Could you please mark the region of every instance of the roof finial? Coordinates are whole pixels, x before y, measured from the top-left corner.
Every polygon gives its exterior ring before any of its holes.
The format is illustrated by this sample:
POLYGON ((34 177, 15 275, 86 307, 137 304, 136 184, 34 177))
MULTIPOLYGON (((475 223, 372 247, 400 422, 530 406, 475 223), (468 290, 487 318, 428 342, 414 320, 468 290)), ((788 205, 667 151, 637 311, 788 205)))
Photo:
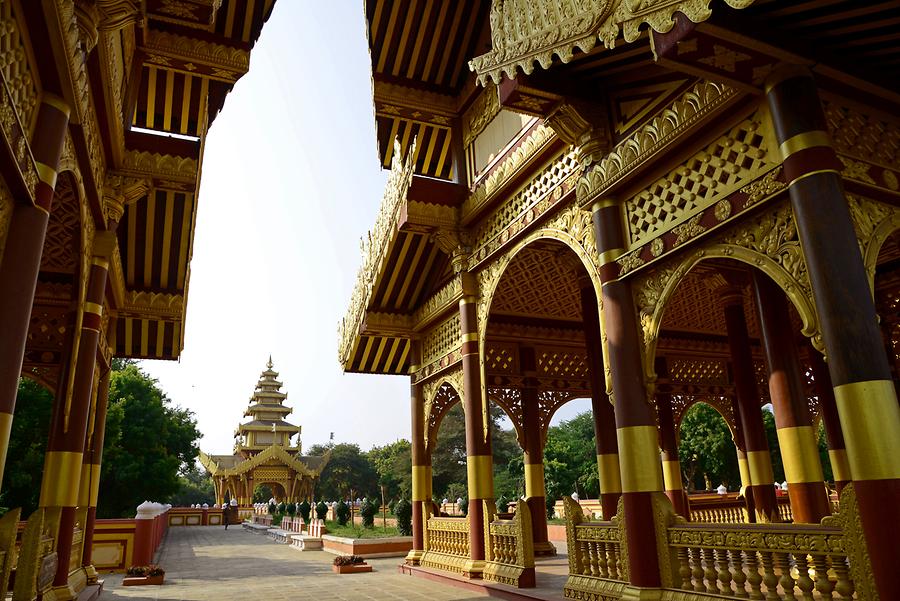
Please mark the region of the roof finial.
POLYGON ((270 369, 272 369, 273 365, 271 354, 270 353, 269 358, 267 364, 267 368, 270 369))

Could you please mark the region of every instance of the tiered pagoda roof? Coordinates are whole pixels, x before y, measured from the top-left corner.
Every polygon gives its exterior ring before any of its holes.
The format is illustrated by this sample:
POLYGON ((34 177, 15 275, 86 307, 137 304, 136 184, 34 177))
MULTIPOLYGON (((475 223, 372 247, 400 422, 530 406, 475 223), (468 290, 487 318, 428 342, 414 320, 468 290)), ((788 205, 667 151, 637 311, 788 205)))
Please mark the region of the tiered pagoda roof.
POLYGON ((251 421, 240 424, 235 432, 235 453, 245 456, 251 456, 272 445, 284 447, 286 451, 295 453, 300 451, 299 436, 296 447, 291 448, 290 439, 301 432, 301 427, 288 422, 283 418, 292 413, 292 408, 283 405, 288 395, 280 390, 284 383, 277 380, 278 372, 274 371, 271 355, 265 369, 261 374, 244 416, 251 417, 251 421), (256 436, 251 436, 250 432, 255 432, 256 436))

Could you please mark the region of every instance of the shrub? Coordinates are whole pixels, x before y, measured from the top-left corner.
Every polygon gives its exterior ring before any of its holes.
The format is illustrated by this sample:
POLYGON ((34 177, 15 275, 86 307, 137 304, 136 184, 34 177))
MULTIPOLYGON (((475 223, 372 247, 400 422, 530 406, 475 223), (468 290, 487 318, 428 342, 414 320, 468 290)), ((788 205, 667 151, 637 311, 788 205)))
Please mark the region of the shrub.
POLYGON ((342 500, 338 504, 336 510, 336 515, 339 525, 343 526, 347 524, 349 520, 350 516, 350 509, 348 505, 342 500))
POLYGON ((362 517, 363 526, 367 528, 374 528, 374 517, 380 507, 372 500, 362 502, 359 512, 362 517))
POLYGON ((160 566, 155 564, 151 564, 146 566, 131 566, 126 572, 126 576, 137 577, 147 577, 160 576, 165 574, 165 570, 160 566))
POLYGON ((412 504, 404 499, 400 499, 394 506, 394 512, 397 518, 397 524, 398 530, 401 535, 408 536, 412 534, 412 504))
POLYGON ((350 565, 354 565, 364 563, 364 559, 360 556, 356 555, 344 555, 335 557, 333 561, 333 565, 338 566, 350 565))
POLYGON ((277 508, 276 504, 274 502, 270 502, 268 506, 268 510, 269 514, 274 516, 276 512, 277 508))
POLYGON ((326 504, 322 501, 320 501, 315 505, 315 510, 317 518, 323 520, 327 517, 328 508, 326 504))
POLYGON ((502 494, 496 501, 496 508, 499 513, 505 513, 509 510, 507 509, 509 502, 502 494))
POLYGON ((277 505, 277 513, 282 514, 286 513, 286 506, 284 502, 282 502, 277 505))
POLYGON ((556 499, 548 495, 545 499, 546 510, 548 519, 555 519, 555 509, 556 499))
POLYGON ((297 510, 305 523, 309 523, 310 517, 311 507, 308 501, 304 500, 303 502, 298 505, 297 510))
POLYGON ((295 516, 297 510, 297 506, 294 502, 287 504, 286 509, 286 513, 291 517, 295 516))

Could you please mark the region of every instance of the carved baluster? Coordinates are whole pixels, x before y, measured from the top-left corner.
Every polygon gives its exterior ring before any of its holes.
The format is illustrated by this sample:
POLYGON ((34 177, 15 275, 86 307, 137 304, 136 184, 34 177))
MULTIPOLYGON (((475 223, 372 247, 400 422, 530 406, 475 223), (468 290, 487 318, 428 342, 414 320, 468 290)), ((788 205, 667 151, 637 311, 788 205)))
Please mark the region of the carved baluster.
POLYGON ((691 573, 688 551, 687 547, 678 547, 677 551, 677 555, 679 566, 679 575, 681 578, 681 589, 686 590, 692 590, 691 573))
POLYGON ((794 554, 796 565, 798 572, 797 585, 802 594, 802 598, 807 601, 812 601, 814 597, 813 598, 814 583, 809 573, 809 557, 805 553, 794 554))
POLYGON ((717 573, 715 568, 714 553, 712 549, 702 549, 703 559, 703 567, 705 586, 705 592, 710 593, 718 593, 717 573))
POLYGON ((581 574, 587 576, 591 575, 591 569, 590 550, 589 541, 583 540, 579 541, 582 560, 582 569, 581 574))
POLYGON ((796 597, 794 593, 795 583, 791 573, 789 553, 778 551, 773 554, 775 567, 780 576, 778 583, 782 589, 783 593, 783 599, 786 601, 796 601, 796 597))
POLYGON ((825 555, 812 555, 812 561, 815 572, 815 591, 819 593, 822 598, 831 599, 831 594, 834 589, 834 585, 828 576, 828 557, 825 555))
POLYGON ((590 545, 591 549, 591 573, 593 576, 600 577, 601 573, 599 567, 599 556, 601 552, 601 545, 603 544, 596 541, 592 541, 590 545))
POLYGON ((606 547, 608 557, 607 561, 609 578, 618 580, 622 580, 622 572, 619 563, 619 546, 615 543, 608 543, 606 547))
POLYGON ((694 590, 697 592, 705 592, 706 589, 703 582, 703 576, 704 574, 702 564, 702 556, 700 548, 691 548, 692 565, 693 563, 692 573, 694 584, 694 590))
POLYGON ((728 558, 727 551, 723 550, 715 550, 714 552, 716 572, 717 572, 718 587, 722 594, 729 595, 732 593, 732 584, 731 586, 732 577, 728 567, 728 558))
POLYGON ((607 548, 610 543, 598 542, 597 544, 599 576, 603 578, 610 578, 610 572, 607 559, 607 548))
POLYGON ((735 585, 735 596, 739 598, 747 598, 746 584, 747 576, 744 571, 745 565, 742 552, 739 550, 732 550, 728 552, 728 559, 731 571, 732 579, 735 585))
POLYGON ((759 558, 756 550, 750 550, 745 553, 747 579, 750 589, 749 598, 755 600, 761 600, 765 598, 761 591, 762 576, 759 571, 759 558))
POLYGON ((846 557, 832 557, 832 567, 835 573, 836 578, 835 591, 838 593, 840 601, 851 601, 855 592, 855 586, 849 575, 849 570, 846 557))
POLYGON ((779 601, 780 597, 777 591, 778 581, 778 577, 775 573, 774 566, 773 553, 769 551, 762 551, 761 555, 764 573, 763 580, 765 587, 765 597, 766 601, 779 601))

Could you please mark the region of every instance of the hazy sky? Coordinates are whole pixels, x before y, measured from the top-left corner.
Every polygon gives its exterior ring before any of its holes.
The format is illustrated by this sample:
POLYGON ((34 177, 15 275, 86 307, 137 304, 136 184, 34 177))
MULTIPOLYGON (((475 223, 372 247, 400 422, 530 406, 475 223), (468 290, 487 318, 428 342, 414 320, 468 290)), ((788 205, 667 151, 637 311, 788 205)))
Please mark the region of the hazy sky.
MULTIPOLYGON (((377 159, 371 75, 362 0, 326 2, 280 0, 252 52, 250 72, 238 82, 212 126, 206 141, 189 290, 185 346, 180 362, 144 361, 141 366, 155 378, 173 401, 195 411, 202 434, 201 450, 225 454, 232 450, 234 432, 270 353, 294 412, 287 420, 301 426, 304 447, 327 441, 332 431, 337 442, 358 442, 363 449, 409 436, 409 381, 408 377, 343 374, 337 359, 337 325, 344 314, 360 262, 359 240, 374 222, 386 178, 377 159)), ((555 423, 590 407, 587 400, 568 403, 556 416, 555 423)))

